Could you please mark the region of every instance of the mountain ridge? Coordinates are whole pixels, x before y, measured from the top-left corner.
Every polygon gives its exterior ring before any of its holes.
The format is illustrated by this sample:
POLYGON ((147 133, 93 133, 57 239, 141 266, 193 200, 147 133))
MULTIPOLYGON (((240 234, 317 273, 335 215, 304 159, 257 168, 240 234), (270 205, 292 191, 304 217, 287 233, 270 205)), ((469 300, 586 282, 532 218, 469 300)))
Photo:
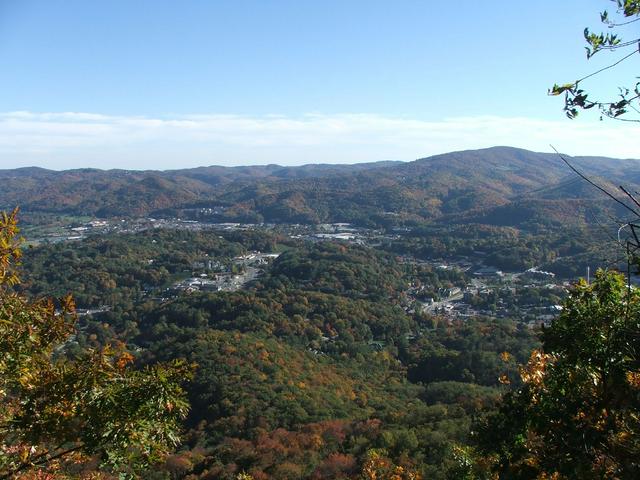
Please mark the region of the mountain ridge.
MULTIPOLYGON (((3 188, 0 192, 0 208, 7 209, 19 204, 24 211, 108 216, 179 215, 209 221, 225 221, 305 223, 348 222, 365 226, 407 225, 453 218, 467 218, 508 204, 521 202, 525 198, 548 208, 552 201, 561 203, 565 199, 594 200, 589 189, 572 180, 577 178, 556 154, 533 152, 513 147, 498 146, 484 149, 458 151, 421 158, 411 162, 384 161, 350 165, 314 164, 292 167, 273 165, 233 167, 212 166, 163 171, 140 171, 85 169, 54 171, 33 167, 0 171, 3 188), (212 207, 218 207, 215 213, 197 212, 212 207)), ((640 160, 600 157, 567 157, 572 163, 592 177, 603 179, 611 189, 618 182, 640 184, 640 160)))

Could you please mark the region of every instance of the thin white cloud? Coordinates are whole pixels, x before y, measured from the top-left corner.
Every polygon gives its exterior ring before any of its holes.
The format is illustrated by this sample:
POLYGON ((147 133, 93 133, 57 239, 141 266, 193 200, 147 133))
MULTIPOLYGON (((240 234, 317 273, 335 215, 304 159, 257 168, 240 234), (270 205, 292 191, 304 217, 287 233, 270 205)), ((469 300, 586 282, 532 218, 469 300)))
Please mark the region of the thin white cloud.
POLYGON ((289 165, 317 162, 330 163, 350 163, 388 159, 408 160, 455 150, 482 148, 497 145, 509 145, 537 151, 550 151, 549 143, 572 155, 598 155, 640 159, 640 125, 613 122, 596 122, 580 119, 572 121, 490 116, 447 118, 440 121, 428 121, 369 114, 308 114, 297 117, 276 115, 256 116, 226 115, 179 115, 163 117, 114 116, 77 112, 37 113, 20 111, 0 113, 0 168, 34 165, 57 169, 84 167, 146 169, 179 168, 213 164, 228 165, 278 163, 289 165))

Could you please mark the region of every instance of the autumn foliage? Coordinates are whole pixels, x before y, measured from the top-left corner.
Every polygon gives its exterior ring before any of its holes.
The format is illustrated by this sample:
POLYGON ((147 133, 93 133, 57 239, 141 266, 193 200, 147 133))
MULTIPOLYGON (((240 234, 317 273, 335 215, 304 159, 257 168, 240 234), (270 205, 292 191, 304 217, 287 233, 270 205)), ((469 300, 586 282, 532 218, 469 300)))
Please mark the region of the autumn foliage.
POLYGON ((640 293, 627 285, 623 276, 613 272, 599 271, 592 285, 582 281, 574 289, 562 313, 543 334, 543 350, 533 352, 529 361, 521 370, 523 387, 507 395, 498 413, 491 416, 480 432, 480 449, 500 478, 536 478, 628 479, 640 477, 640 362, 640 293))
POLYGON ((73 342, 76 318, 74 300, 69 296, 59 299, 30 299, 13 291, 11 287, 19 282, 16 269, 20 253, 15 211, 0 220, 0 478, 59 478, 88 469, 116 472, 132 477, 163 457, 177 443, 181 419, 187 414, 188 405, 179 383, 190 375, 190 367, 178 362, 163 366, 157 365, 141 370, 131 368, 133 357, 122 344, 107 345, 100 349, 86 350, 75 356, 68 355, 66 347, 73 342))

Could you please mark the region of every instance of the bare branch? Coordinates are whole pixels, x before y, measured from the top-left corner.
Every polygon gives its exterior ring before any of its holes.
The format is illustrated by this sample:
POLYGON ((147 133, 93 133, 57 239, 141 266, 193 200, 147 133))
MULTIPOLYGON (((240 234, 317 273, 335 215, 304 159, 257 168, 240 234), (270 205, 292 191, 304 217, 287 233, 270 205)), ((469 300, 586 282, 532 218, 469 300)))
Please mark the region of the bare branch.
POLYGON ((590 184, 595 187, 617 203, 621 205, 626 209, 632 212, 636 217, 640 217, 640 213, 625 203, 620 200, 612 194, 602 187, 598 185, 574 167, 552 144, 551 147, 567 166, 579 176, 590 184))

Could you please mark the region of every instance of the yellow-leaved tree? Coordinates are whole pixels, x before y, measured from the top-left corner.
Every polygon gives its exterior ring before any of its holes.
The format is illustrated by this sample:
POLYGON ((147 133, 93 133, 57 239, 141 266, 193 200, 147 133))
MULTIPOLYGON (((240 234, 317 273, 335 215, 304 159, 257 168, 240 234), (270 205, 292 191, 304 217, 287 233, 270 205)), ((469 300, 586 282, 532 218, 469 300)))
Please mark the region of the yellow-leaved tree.
POLYGON ((528 364, 521 368, 523 386, 504 396, 498 410, 477 427, 477 448, 457 451, 460 468, 457 478, 552 479, 640 479, 640 290, 628 287, 622 274, 600 270, 591 284, 581 281, 566 300, 563 311, 543 333, 542 350, 534 351, 528 364))
POLYGON ((122 345, 108 346, 99 350, 88 350, 71 359, 64 348, 74 334, 76 318, 73 300, 70 296, 55 302, 51 299, 30 299, 16 292, 13 287, 20 281, 17 271, 21 254, 15 210, 0 215, 0 479, 18 478, 36 473, 42 478, 66 478, 78 474, 89 464, 93 470, 118 473, 121 478, 136 478, 178 443, 180 425, 188 410, 188 404, 180 383, 189 377, 192 367, 179 362, 137 369, 132 367, 134 358, 122 345))

